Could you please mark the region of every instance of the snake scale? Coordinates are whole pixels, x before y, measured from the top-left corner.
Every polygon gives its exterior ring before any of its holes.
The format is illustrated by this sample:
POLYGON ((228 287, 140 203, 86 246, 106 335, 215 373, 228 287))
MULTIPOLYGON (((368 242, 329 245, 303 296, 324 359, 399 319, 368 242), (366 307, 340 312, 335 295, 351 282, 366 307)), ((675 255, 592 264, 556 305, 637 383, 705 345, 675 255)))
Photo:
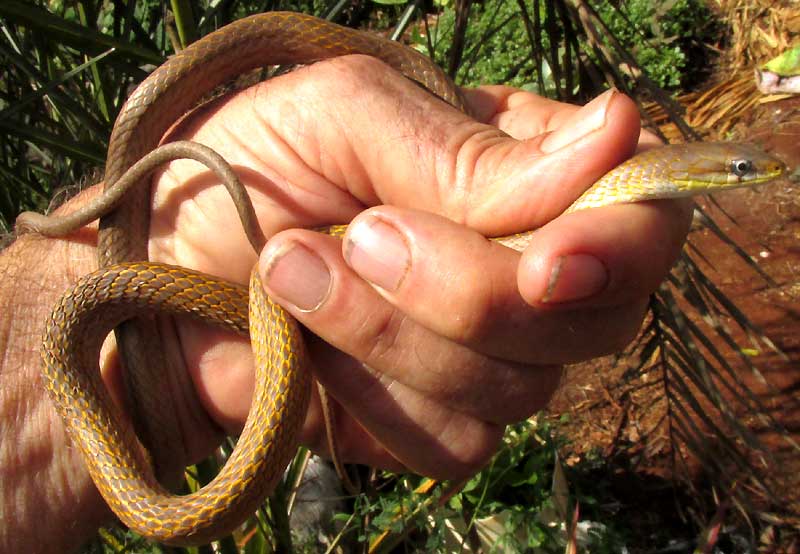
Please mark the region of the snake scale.
MULTIPOLYGON (((108 150, 105 196, 72 219, 47 218, 30 212, 19 217, 18 226, 53 236, 60 236, 102 214, 98 248, 101 269, 81 279, 59 302, 47 323, 42 352, 46 385, 73 441, 80 447, 97 488, 123 523, 151 540, 180 545, 202 544, 229 533, 256 509, 273 487, 296 448, 298 432, 309 402, 311 378, 305 367, 305 351, 297 324, 283 309, 266 297, 254 271, 249 289, 186 269, 146 261, 150 198, 148 172, 163 161, 185 155, 207 157, 218 173, 227 171, 224 163, 195 145, 168 146, 152 153, 169 127, 214 88, 251 69, 268 65, 306 63, 357 52, 377 57, 457 109, 466 110, 458 89, 427 57, 394 42, 298 13, 274 12, 244 18, 202 38, 158 68, 130 96, 116 122, 108 150), (250 335, 257 363, 255 393, 246 426, 230 459, 212 482, 194 494, 176 497, 159 485, 151 456, 141 442, 155 450, 155 463, 159 464, 158 442, 173 440, 158 421, 136 431, 146 436, 142 442, 114 404, 96 369, 99 348, 108 330, 118 328, 117 338, 142 403, 146 419, 164 408, 158 393, 158 372, 168 371, 159 355, 152 323, 136 318, 155 313, 184 314, 243 335, 250 335)), ((770 181, 786 171, 782 163, 749 146, 725 143, 703 143, 650 149, 609 172, 570 207, 570 211, 616 203, 690 195, 770 181)), ((264 242, 245 193, 231 176, 219 178, 235 182, 230 188, 253 247, 259 251, 264 242)), ((527 244, 528 232, 498 241, 520 250, 527 244)))

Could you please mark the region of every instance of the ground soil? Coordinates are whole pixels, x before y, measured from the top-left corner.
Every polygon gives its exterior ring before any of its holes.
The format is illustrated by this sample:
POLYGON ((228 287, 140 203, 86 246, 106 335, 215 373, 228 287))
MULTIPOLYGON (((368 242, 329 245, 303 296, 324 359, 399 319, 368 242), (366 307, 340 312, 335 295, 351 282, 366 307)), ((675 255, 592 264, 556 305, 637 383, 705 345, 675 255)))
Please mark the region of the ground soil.
MULTIPOLYGON (((751 359, 766 379, 766 385, 741 361, 741 351, 725 348, 725 359, 736 369, 736 373, 759 398, 767 411, 800 444, 800 183, 788 180, 774 185, 719 194, 713 201, 700 200, 726 234, 743 247, 774 282, 771 286, 710 231, 699 227, 690 234, 690 242, 703 256, 695 256, 703 270, 755 325, 761 328, 782 352, 782 356, 761 346, 750 352, 751 359)), ((560 429, 569 442, 564 457, 573 465, 592 452, 611 458, 621 454, 628 475, 632 468, 639 478, 672 480, 678 472, 700 485, 706 477, 702 461, 688 455, 688 468, 675 464, 674 447, 683 455, 689 454, 682 445, 675 445, 664 414, 663 388, 642 386, 641 380, 622 384, 626 365, 606 359, 568 367, 563 384, 549 407, 554 415, 570 415, 560 429)), ((740 417, 768 448, 773 461, 762 462, 759 454, 750 453, 774 488, 775 494, 770 501, 754 493, 760 509, 784 523, 781 537, 776 537, 762 512, 761 525, 769 528, 762 542, 780 541, 786 549, 765 551, 791 551, 793 528, 800 519, 800 451, 751 416, 740 417)), ((785 160, 791 170, 800 166, 800 97, 759 105, 733 128, 735 139, 756 143, 785 160)), ((647 505, 653 499, 640 488, 631 491, 628 499, 634 505, 642 501, 647 505)), ((743 347, 753 346, 733 324, 729 328, 743 347)))

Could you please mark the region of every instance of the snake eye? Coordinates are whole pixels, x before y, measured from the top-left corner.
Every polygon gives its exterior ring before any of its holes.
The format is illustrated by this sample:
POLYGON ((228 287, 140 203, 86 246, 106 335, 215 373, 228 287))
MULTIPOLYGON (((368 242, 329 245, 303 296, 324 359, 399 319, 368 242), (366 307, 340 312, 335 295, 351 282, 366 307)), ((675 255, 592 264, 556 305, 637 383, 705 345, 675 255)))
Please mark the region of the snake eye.
POLYGON ((744 177, 753 170, 753 165, 752 161, 745 159, 741 159, 737 160, 733 160, 731 163, 731 172, 740 177, 744 177))

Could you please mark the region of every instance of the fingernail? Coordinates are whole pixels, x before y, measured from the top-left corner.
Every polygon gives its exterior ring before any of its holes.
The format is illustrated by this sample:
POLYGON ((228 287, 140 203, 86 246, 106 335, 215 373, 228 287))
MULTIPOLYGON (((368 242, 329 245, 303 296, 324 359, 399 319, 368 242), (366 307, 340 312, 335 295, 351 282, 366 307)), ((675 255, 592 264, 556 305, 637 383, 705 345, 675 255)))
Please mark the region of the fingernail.
POLYGON ((409 250, 404 237, 395 227, 377 218, 367 218, 353 223, 348 233, 348 240, 345 251, 345 258, 348 264, 365 279, 389 292, 397 290, 408 270, 410 262, 409 250))
POLYGON ((612 99, 618 92, 616 88, 611 88, 584 106, 572 115, 562 127, 547 136, 542 142, 540 147, 543 152, 550 153, 560 149, 601 128, 605 125, 607 109, 612 99))
POLYGON ((577 254, 558 258, 552 268, 546 292, 542 299, 542 303, 560 303, 579 300, 593 296, 606 288, 609 278, 606 267, 595 257, 589 255, 577 254))
POLYGON ((262 278, 265 285, 269 287, 272 294, 277 296, 304 311, 313 311, 320 307, 330 293, 331 277, 329 269, 323 260, 314 252, 301 244, 294 242, 287 242, 274 251, 263 264, 262 278))

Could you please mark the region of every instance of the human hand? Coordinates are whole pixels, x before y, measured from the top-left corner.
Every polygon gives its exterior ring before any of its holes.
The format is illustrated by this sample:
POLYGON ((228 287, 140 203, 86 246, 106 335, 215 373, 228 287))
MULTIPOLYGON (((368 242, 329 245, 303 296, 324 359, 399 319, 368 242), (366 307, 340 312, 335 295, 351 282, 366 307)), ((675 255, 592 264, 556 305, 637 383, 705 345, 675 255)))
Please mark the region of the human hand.
MULTIPOLYGON (((488 87, 466 93, 478 121, 457 112, 369 58, 349 57, 310 66, 218 102, 181 123, 171 138, 192 138, 212 146, 236 166, 250 190, 265 233, 272 237, 258 262, 269 292, 316 335, 308 337, 316 376, 347 412, 336 431, 346 460, 452 478, 469 475, 491 456, 506 425, 543 408, 558 381, 561 364, 620 349, 638 330, 648 295, 666 274, 685 237, 690 213, 686 202, 662 202, 609 207, 558 217, 582 190, 653 137, 639 138, 638 111, 620 94, 607 95, 580 109, 502 87, 488 87), (541 227, 521 255, 482 238, 541 227), (355 217, 345 241, 296 228, 348 222, 355 217)), ((0 255, 0 302, 5 308, 0 319, 0 422, 7 426, 0 450, 0 512, 13 516, 0 531, 0 550, 50 551, 80 544, 108 514, 45 396, 39 376, 38 344, 46 314, 68 285, 95 265, 91 228, 61 241, 26 235, 0 255)), ((178 160, 163 173, 155 190, 150 245, 151 259, 195 268, 244 283, 255 261, 226 193, 196 164, 178 160)), ((190 434, 191 458, 207 454, 218 440, 217 425, 236 433, 246 417, 253 377, 249 345, 233 336, 180 320, 171 346, 179 345, 196 390, 175 390, 175 410, 190 434)), ((302 439, 317 450, 325 449, 318 405, 311 406, 302 439)), ((120 386, 115 363, 107 364, 105 378, 112 388, 120 386)), ((67 211, 98 192, 94 188, 66 206, 67 211)))
MULTIPOLYGON (((477 470, 493 454, 506 424, 526 418, 543 407, 557 385, 561 364, 590 358, 621 349, 638 330, 649 295, 668 272, 686 234, 690 212, 685 201, 608 207, 559 217, 562 211, 602 174, 628 157, 639 144, 639 115, 633 103, 619 93, 608 93, 581 110, 504 87, 489 87, 467 93, 478 121, 457 112, 371 58, 349 57, 316 64, 242 92, 193 115, 169 136, 200 141, 217 150, 234 166, 248 188, 266 236, 272 237, 260 258, 260 268, 267 291, 316 335, 308 338, 316 376, 349 415, 338 419, 336 432, 345 460, 446 478, 461 478, 477 470), (540 227, 522 256, 483 238, 540 227), (354 220, 344 241, 303 229, 354 220)), ((157 180, 151 227, 150 254, 153 260, 187 266, 245 284, 255 260, 226 193, 206 170, 192 162, 176 161, 157 180)), ((181 320, 175 335, 203 406, 192 405, 193 393, 179 392, 175 398, 188 399, 176 413, 193 418, 200 408, 229 432, 239 431, 246 416, 254 378, 249 343, 219 331, 181 320)), ((319 452, 325 450, 320 409, 312 405, 301 440, 319 452)), ((211 425, 188 439, 193 457, 205 454, 217 439, 211 425)), ((644 134, 641 145, 655 142, 644 134)))

